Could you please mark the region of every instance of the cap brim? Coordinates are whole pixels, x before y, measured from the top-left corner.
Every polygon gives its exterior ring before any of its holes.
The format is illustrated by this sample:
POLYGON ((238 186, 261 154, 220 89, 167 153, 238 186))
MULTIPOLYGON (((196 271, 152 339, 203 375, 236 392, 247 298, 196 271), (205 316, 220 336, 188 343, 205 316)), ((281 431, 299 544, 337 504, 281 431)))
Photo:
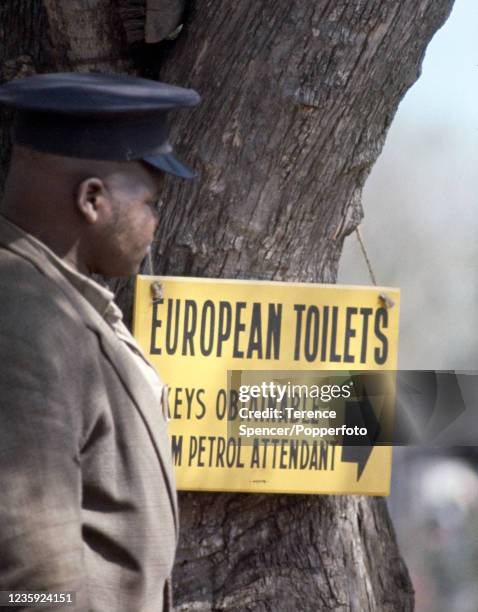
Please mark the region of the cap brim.
POLYGON ((164 153, 155 155, 142 157, 142 161, 167 173, 186 179, 192 179, 197 177, 198 173, 176 157, 173 153, 164 153))

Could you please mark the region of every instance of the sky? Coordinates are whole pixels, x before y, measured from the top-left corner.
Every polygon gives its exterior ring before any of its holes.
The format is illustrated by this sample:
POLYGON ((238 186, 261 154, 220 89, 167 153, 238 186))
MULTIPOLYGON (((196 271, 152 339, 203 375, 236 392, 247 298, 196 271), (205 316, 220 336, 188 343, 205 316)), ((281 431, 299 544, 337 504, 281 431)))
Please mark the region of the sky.
MULTIPOLYGON (((399 367, 406 369, 478 369, 478 344, 477 340, 478 304, 477 276, 478 266, 478 2, 474 0, 456 0, 451 16, 442 28, 436 33, 427 50, 421 76, 402 101, 389 132, 384 149, 365 186, 363 197, 365 217, 361 228, 379 285, 401 287, 399 367)), ((346 241, 339 271, 339 282, 345 284, 371 284, 354 233, 346 241)))

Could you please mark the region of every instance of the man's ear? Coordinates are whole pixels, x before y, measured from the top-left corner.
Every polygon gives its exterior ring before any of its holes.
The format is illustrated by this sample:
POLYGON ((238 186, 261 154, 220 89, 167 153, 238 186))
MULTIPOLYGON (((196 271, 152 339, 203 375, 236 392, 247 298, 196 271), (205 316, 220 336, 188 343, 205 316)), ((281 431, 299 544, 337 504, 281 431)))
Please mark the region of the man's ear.
POLYGON ((98 178, 88 178, 81 182, 77 190, 76 203, 80 213, 88 223, 93 224, 97 222, 99 217, 108 203, 108 192, 102 180, 98 178))

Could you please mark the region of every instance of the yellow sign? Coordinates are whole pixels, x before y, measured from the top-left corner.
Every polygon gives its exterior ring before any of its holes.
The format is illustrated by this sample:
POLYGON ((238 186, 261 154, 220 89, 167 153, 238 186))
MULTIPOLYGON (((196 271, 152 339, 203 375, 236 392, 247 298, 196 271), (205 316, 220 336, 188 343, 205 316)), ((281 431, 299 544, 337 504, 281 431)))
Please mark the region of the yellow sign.
MULTIPOLYGON (((355 409, 352 371, 395 371, 397 358, 399 293, 397 289, 259 281, 137 276, 133 327, 135 337, 169 388, 170 433, 178 488, 184 490, 307 493, 353 493, 385 495, 390 491, 391 447, 379 444, 364 447, 358 431, 369 427, 355 409), (155 281, 161 282, 163 298, 153 299, 151 285, 155 281)), ((367 412, 376 415, 376 411, 367 399, 367 412)))

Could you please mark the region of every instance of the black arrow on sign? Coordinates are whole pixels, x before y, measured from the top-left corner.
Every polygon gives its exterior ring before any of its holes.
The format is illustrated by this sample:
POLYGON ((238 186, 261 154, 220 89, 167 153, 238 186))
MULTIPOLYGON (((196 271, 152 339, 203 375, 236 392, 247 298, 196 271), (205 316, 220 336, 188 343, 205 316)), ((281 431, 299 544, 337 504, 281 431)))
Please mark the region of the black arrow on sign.
POLYGON ((345 416, 344 423, 347 428, 365 428, 367 432, 364 436, 356 435, 343 435, 342 462, 346 462, 357 463, 357 481, 360 479, 368 461, 380 432, 380 424, 376 416, 365 389, 364 390, 361 399, 348 402, 345 405, 345 416))

